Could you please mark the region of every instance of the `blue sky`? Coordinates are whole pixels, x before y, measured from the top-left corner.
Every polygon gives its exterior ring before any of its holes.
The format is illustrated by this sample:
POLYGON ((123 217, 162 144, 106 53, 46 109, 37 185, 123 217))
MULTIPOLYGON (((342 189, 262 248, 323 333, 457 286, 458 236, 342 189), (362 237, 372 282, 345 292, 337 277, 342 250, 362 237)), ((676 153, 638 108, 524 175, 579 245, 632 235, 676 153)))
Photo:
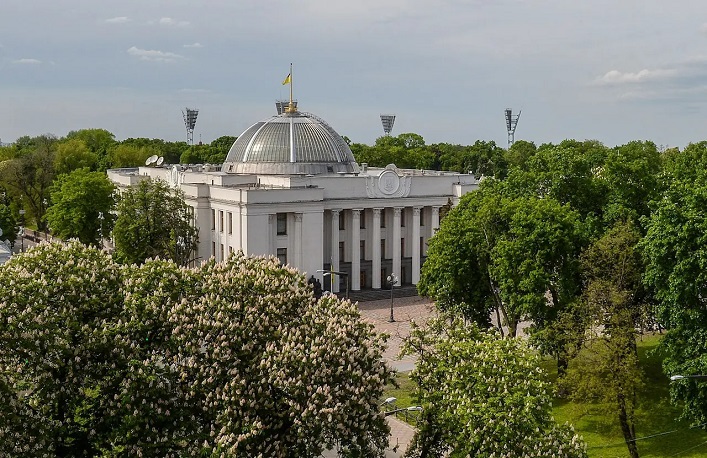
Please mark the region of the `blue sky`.
POLYGON ((527 0, 299 0, 212 0, 204 2, 137 0, 3 0, 0 46, 0 140, 13 142, 18 136, 51 133, 61 136, 74 129, 97 127, 112 131, 117 138, 150 137, 178 140, 186 138, 180 110, 187 106, 201 109, 194 136, 208 142, 222 135, 238 135, 251 124, 275 113, 274 100, 288 97, 288 87, 280 85, 294 62, 294 90, 301 109, 325 118, 340 134, 370 145, 381 134, 380 113, 397 114, 393 134, 416 132, 428 142, 472 143, 479 138, 506 144, 504 109, 522 110, 515 137, 536 142, 558 142, 566 138, 597 139, 610 146, 637 139, 678 147, 707 138, 707 2, 695 0, 527 0))

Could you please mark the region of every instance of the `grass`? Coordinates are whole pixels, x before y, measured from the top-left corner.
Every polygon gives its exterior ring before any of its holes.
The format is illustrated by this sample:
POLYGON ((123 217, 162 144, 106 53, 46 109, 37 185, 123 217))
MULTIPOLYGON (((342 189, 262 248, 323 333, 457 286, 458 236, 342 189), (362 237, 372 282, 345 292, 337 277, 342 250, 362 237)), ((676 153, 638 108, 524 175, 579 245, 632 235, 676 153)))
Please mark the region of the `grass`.
MULTIPOLYGON (((662 372, 661 362, 663 357, 656 351, 661 335, 645 336, 638 343, 639 356, 645 375, 645 386, 639 394, 639 406, 637 411, 636 430, 637 437, 658 436, 637 441, 640 457, 654 457, 707 458, 707 431, 697 428, 690 428, 689 422, 676 420, 682 409, 671 405, 668 390, 670 381, 662 372)), ((608 414, 592 404, 577 403, 557 398, 553 407, 553 415, 558 423, 570 422, 584 439, 588 446, 588 450, 590 458, 623 458, 629 456, 615 414, 608 414)), ((405 373, 397 373, 398 389, 390 385, 384 397, 394 396, 398 398, 397 408, 412 406, 413 383, 405 373)), ((556 376, 556 367, 554 361, 546 360, 543 366, 554 380, 556 376)))

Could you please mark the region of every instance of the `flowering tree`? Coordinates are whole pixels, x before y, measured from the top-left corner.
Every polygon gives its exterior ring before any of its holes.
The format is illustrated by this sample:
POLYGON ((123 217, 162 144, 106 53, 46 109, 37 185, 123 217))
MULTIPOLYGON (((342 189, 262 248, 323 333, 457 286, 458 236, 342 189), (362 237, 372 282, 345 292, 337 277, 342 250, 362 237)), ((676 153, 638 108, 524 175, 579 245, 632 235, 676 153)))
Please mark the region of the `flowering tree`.
POLYGON ((197 269, 186 269, 169 261, 149 260, 142 265, 119 266, 103 252, 73 242, 68 245, 42 245, 0 267, 0 324, 0 388, 0 456, 247 456, 278 457, 319 456, 325 448, 338 448, 343 456, 382 456, 389 431, 376 405, 392 375, 381 358, 383 343, 351 303, 333 299, 315 300, 303 276, 271 259, 232 256, 225 264, 208 263, 197 269))
POLYGON ((420 358, 412 376, 417 385, 416 395, 423 409, 422 423, 408 451, 408 457, 459 456, 492 457, 586 457, 585 445, 570 426, 558 426, 551 416, 551 387, 538 365, 539 358, 522 339, 502 339, 497 333, 479 331, 476 325, 465 326, 460 319, 441 317, 431 322, 428 329, 415 328, 403 346, 405 352, 418 354, 420 358))

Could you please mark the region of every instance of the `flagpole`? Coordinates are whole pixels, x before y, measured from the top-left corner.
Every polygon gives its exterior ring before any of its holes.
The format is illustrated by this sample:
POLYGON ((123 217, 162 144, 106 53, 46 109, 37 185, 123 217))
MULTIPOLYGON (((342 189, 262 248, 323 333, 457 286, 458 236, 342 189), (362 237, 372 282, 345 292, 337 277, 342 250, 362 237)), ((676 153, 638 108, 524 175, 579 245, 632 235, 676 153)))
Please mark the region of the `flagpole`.
POLYGON ((289 108, 291 112, 294 112, 293 95, 293 83, 292 68, 293 66, 291 62, 290 67, 290 101, 289 108))

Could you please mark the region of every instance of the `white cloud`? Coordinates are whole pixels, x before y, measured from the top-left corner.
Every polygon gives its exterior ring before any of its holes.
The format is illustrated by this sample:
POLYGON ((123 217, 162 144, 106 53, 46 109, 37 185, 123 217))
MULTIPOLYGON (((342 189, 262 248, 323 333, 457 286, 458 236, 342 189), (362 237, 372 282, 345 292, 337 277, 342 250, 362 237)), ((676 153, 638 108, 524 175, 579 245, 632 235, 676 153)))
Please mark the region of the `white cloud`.
POLYGON ((596 80, 597 83, 607 85, 640 83, 652 81, 668 79, 677 76, 678 72, 676 69, 644 69, 637 72, 621 72, 617 70, 611 70, 596 80))
POLYGON ((169 26, 184 27, 189 25, 190 23, 187 21, 179 21, 169 17, 164 17, 159 20, 159 24, 162 25, 169 26))
POLYGON ((139 58, 146 61, 165 62, 172 62, 179 59, 183 59, 183 56, 174 53, 161 51, 157 50, 151 50, 141 49, 134 46, 127 50, 127 53, 131 55, 139 58))
POLYGON ((197 42, 196 42, 192 44, 186 44, 182 46, 185 48, 203 48, 203 45, 197 42))
POLYGON ((115 17, 108 19, 105 20, 106 23, 119 24, 126 23, 130 21, 129 17, 123 16, 118 16, 120 17, 115 17))
POLYGON ((16 64, 30 65, 34 65, 41 64, 41 61, 37 59, 29 58, 24 58, 16 60, 12 62, 16 64))

